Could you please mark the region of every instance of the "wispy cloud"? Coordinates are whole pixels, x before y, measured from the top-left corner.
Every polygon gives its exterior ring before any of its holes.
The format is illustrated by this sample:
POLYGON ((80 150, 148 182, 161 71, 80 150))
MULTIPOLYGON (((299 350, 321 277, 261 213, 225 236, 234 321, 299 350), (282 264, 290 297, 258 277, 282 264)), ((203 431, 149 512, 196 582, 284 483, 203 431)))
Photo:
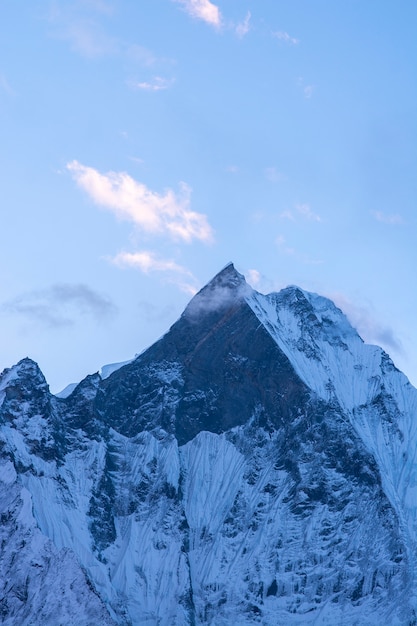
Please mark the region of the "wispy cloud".
POLYGON ((250 11, 248 11, 243 21, 237 24, 235 31, 237 35, 239 38, 243 38, 250 30, 250 23, 251 15, 250 11))
POLYGON ((294 210, 286 210, 280 213, 280 219, 286 219, 292 221, 296 221, 297 217, 300 217, 306 220, 310 221, 321 222, 322 218, 317 213, 313 212, 309 204, 307 203, 301 203, 296 205, 295 203, 294 210))
POLYGON ((272 33, 274 37, 286 44, 295 45, 299 44, 299 40, 298 39, 291 36, 286 32, 284 31, 278 31, 272 33))
POLYGON ((213 26, 218 27, 221 25, 222 17, 219 8, 209 0, 172 0, 175 2, 183 6, 184 10, 192 17, 204 21, 213 26))
POLYGON ((129 268, 136 269, 146 274, 153 272, 163 273, 167 275, 167 281, 174 284, 184 292, 194 295, 197 289, 196 280, 192 273, 185 267, 180 265, 171 259, 166 259, 162 258, 151 251, 142 250, 133 253, 125 252, 121 252, 110 261, 121 268, 129 268))
POLYGON ((0 73, 0 89, 4 92, 9 96, 14 97, 16 94, 15 90, 12 87, 6 77, 3 73, 0 73))
POLYGON ((296 251, 295 248, 288 246, 285 237, 282 235, 278 235, 275 240, 275 242, 279 248, 281 252, 285 254, 290 256, 295 255, 296 251))
POLYGON ((393 225, 401 225, 405 224, 405 222, 401 215, 397 214, 387 214, 380 211, 371 211, 372 216, 378 221, 386 224, 393 225))
POLYGON ((190 210, 190 201, 191 189, 184 183, 180 183, 180 191, 177 195, 173 190, 168 189, 162 194, 152 191, 144 184, 135 180, 125 172, 110 172, 103 174, 91 167, 85 166, 75 160, 67 164, 67 168, 80 188, 84 190, 95 203, 112 211, 118 218, 130 221, 145 232, 154 234, 167 235, 173 239, 189 242, 195 239, 207 242, 211 241, 213 237, 213 232, 205 215, 190 210))
POLYGON ((109 298, 98 293, 86 285, 82 284, 64 284, 55 284, 45 290, 36 290, 22 294, 13 299, 1 304, 1 311, 23 316, 46 327, 55 327, 70 326, 74 324, 80 316, 87 316, 92 318, 96 321, 104 321, 112 317, 116 313, 116 308, 109 298))
POLYGON ((297 80, 297 85, 301 88, 303 95, 305 99, 311 99, 317 87, 313 84, 306 84, 304 78, 300 76, 297 80))
POLYGON ((89 58, 97 58, 105 56, 113 56, 121 53, 121 43, 115 38, 107 34, 103 27, 96 18, 95 12, 104 13, 104 11, 99 11, 93 2, 92 5, 76 3, 66 7, 55 3, 54 7, 49 16, 49 21, 52 27, 51 34, 54 37, 68 42, 71 50, 82 56, 89 58))
POLYGON ((155 76, 149 81, 138 81, 130 80, 126 82, 130 87, 134 89, 138 89, 146 91, 155 92, 168 89, 173 85, 175 79, 170 79, 159 76, 155 76))
POLYGON ((317 214, 313 212, 309 204, 305 203, 301 204, 296 204, 295 207, 296 211, 304 218, 310 221, 322 222, 321 217, 317 214))
POLYGON ((393 350, 399 354, 404 354, 404 350, 401 341, 392 328, 381 323, 373 311, 370 306, 360 305, 352 303, 346 296, 340 293, 334 293, 329 296, 346 315, 351 323, 366 342, 370 343, 374 343, 381 346, 387 350, 393 350))
POLYGON ((138 269, 144 273, 155 272, 166 272, 166 271, 179 273, 185 275, 192 276, 191 272, 186 268, 176 263, 175 261, 166 259, 158 258, 155 253, 148 251, 139 251, 134 253, 122 252, 112 259, 113 263, 121 267, 129 267, 138 269))
POLYGON ((105 57, 117 58, 123 61, 123 66, 128 75, 135 77, 126 81, 129 86, 155 91, 166 89, 174 81, 154 75, 158 72, 164 72, 169 67, 171 72, 172 66, 175 62, 171 59, 157 57, 153 52, 144 46, 115 37, 109 34, 108 23, 113 11, 113 6, 109 3, 98 0, 74 0, 70 3, 58 2, 51 2, 48 18, 51 36, 67 42, 72 51, 84 57, 92 59, 98 59, 105 57), (139 66, 142 75, 147 70, 153 69, 154 76, 138 79, 136 75, 139 66))

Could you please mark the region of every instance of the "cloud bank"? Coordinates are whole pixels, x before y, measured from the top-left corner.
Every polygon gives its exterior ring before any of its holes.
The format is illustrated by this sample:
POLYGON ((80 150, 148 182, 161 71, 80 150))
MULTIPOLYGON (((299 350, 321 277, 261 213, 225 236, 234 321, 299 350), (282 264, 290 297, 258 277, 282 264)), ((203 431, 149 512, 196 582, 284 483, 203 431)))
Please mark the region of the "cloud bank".
POLYGON ((54 327, 72 326, 80 315, 90 317, 99 322, 107 320, 115 314, 116 308, 109 298, 98 293, 86 285, 62 283, 53 285, 46 289, 28 292, 6 302, 1 306, 1 310, 6 313, 18 314, 49 328, 54 327))

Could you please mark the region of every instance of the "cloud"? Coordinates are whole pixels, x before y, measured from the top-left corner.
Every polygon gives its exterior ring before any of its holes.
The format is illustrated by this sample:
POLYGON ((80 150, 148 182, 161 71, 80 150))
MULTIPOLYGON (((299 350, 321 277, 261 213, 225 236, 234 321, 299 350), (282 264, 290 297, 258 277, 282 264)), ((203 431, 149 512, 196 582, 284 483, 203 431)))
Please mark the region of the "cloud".
POLYGON ((313 84, 305 84, 305 81, 303 77, 298 77, 297 82, 298 86, 302 89, 302 92, 305 99, 311 99, 317 87, 313 84))
POLYGON ((236 34, 239 38, 243 38, 250 30, 250 23, 251 15, 250 11, 248 11, 244 20, 240 23, 238 23, 235 29, 236 34))
POLYGON ((346 315, 350 322, 357 330, 364 340, 369 343, 380 345, 387 350, 393 350, 399 354, 404 354, 404 350, 400 340, 391 327, 383 325, 376 317, 370 307, 357 305, 352 302, 342 294, 337 293, 328 295, 335 303, 346 315))
POLYGON ((386 214, 379 211, 371 211, 371 213, 376 220, 383 223, 391 225, 401 225, 405 224, 404 218, 398 214, 386 214))
POLYGON ((221 26, 221 14, 219 8, 209 0, 172 0, 182 5, 184 9, 191 17, 202 20, 211 25, 217 27, 221 26))
POLYGON ((121 267, 130 267, 138 269, 146 274, 150 272, 159 271, 166 271, 179 273, 191 276, 193 275, 186 268, 179 265, 175 261, 158 258, 153 252, 147 251, 140 251, 132 253, 121 252, 112 259, 113 263, 121 267))
POLYGON ((178 264, 174 260, 161 258, 151 251, 138 251, 133 253, 125 252, 121 252, 110 261, 114 264, 120 267, 137 269, 146 274, 153 272, 161 272, 168 275, 166 279, 169 283, 174 284, 182 291, 193 295, 197 292, 196 280, 192 273, 186 268, 178 264))
POLYGON ((278 246, 283 253, 287 255, 295 255, 296 252, 294 248, 287 246, 286 240, 283 235, 278 235, 275 241, 278 246))
POLYGON ((261 280, 261 275, 259 271, 255 269, 249 269, 246 273, 246 277, 247 281, 252 287, 256 288, 259 284, 261 280))
POLYGON ((205 215, 189 210, 191 189, 184 183, 180 183, 180 191, 178 195, 168 188, 162 195, 147 188, 145 184, 137 181, 124 172, 110 172, 103 174, 91 167, 85 166, 74 160, 66 165, 78 186, 86 192, 95 203, 109 209, 119 218, 132 222, 144 232, 161 235, 167 235, 173 239, 189 242, 194 239, 209 242, 213 237, 213 232, 205 215))
POLYGON ((80 316, 92 317, 96 321, 104 321, 112 317, 116 313, 116 308, 109 298, 100 294, 83 284, 71 284, 64 283, 52 285, 49 289, 30 291, 2 304, 1 308, 2 312, 17 314, 48 327, 72 326, 80 316))
POLYGON ((89 58, 97 58, 105 56, 113 56, 121 52, 119 41, 105 33, 93 18, 70 15, 60 14, 52 20, 57 28, 55 36, 65 41, 68 41, 72 50, 82 56, 89 58))
POLYGON ((197 293, 195 297, 190 302, 184 312, 191 321, 198 320, 202 315, 206 315, 215 311, 223 309, 235 302, 237 298, 243 298, 252 291, 245 281, 238 286, 225 284, 217 284, 214 288, 211 286, 207 286, 197 293))
POLYGON ((16 92, 15 91, 11 86, 6 77, 3 73, 0 73, 0 89, 6 93, 7 95, 12 97, 16 96, 16 92))
POLYGON ((286 32, 282 31, 277 31, 279 32, 274 32, 272 33, 274 37, 285 43, 292 45, 297 45, 299 42, 299 40, 291 36, 286 32))
POLYGON ((293 213, 290 210, 286 210, 280 213, 280 218, 285 219, 287 219, 291 221, 295 221, 295 217, 293 213))
POLYGON ((131 88, 154 92, 168 89, 175 82, 174 79, 169 79, 159 76, 155 76, 149 81, 144 81, 140 82, 132 80, 127 81, 127 83, 131 88))
POLYGON ((320 216, 312 211, 309 205, 310 204, 303 203, 305 204, 296 204, 295 207, 297 211, 301 216, 310 221, 315 221, 320 222, 322 221, 320 216))

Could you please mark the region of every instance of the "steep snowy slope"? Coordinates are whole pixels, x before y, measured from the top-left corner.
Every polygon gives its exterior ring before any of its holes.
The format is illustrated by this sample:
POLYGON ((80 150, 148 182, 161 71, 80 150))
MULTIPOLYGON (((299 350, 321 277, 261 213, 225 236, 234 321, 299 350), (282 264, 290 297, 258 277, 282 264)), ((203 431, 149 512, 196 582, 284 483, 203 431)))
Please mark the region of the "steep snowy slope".
POLYGON ((165 336, 137 358, 103 379, 98 373, 84 379, 67 398, 52 397, 38 367, 27 358, 0 377, 0 498, 3 541, 0 564, 4 589, 0 609, 2 623, 43 624, 219 625, 410 625, 415 623, 417 393, 380 348, 365 345, 340 311, 328 300, 293 287, 266 296, 253 291, 230 264, 197 295, 165 336))

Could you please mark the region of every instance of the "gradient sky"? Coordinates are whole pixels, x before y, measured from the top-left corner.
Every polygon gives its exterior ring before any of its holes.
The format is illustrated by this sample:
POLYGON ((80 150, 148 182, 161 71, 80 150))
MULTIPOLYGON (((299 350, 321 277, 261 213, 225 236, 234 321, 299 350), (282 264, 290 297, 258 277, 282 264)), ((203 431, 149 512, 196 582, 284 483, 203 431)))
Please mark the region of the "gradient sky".
POLYGON ((356 0, 333 2, 324 0, 125 0, 0 0, 0 184, 1 194, 0 371, 28 355, 39 363, 54 393, 109 363, 130 359, 155 341, 178 318, 192 294, 231 260, 253 286, 264 293, 292 284, 331 297, 341 307, 365 340, 382 346, 411 381, 417 384, 417 230, 416 226, 417 174, 417 3, 413 0, 356 0))

